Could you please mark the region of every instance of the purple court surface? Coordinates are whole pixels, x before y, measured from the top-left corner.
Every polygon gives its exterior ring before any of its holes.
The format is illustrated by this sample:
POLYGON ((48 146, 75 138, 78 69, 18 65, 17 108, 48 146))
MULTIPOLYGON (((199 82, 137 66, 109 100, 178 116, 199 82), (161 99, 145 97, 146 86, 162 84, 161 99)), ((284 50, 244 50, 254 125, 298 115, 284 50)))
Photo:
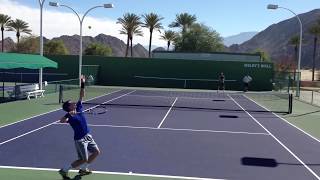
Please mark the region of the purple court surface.
MULTIPOLYGON (((131 172, 141 174, 213 179, 248 180, 281 180, 286 179, 295 180, 320 179, 320 145, 319 141, 270 112, 258 112, 263 108, 250 99, 231 94, 176 92, 137 90, 122 90, 88 101, 94 103, 117 103, 125 105, 113 105, 107 106, 107 113, 98 115, 87 115, 91 133, 101 149, 102 153, 90 167, 97 171, 126 173, 131 172), (191 105, 199 108, 184 108, 191 105), (246 109, 256 109, 257 111, 247 111, 246 109)), ((6 126, 0 127, 0 167, 24 167, 57 169, 77 158, 73 141, 73 131, 69 125, 57 123, 58 119, 64 115, 63 110, 57 110, 6 126)), ((85 110, 95 105, 84 104, 85 110)))

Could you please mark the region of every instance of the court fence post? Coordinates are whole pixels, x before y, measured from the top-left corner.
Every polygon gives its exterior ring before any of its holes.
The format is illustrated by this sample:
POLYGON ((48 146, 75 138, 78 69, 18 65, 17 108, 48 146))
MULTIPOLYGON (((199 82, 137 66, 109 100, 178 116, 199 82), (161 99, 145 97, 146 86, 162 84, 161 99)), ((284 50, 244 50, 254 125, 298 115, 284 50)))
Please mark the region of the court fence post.
POLYGON ((62 103, 63 103, 63 85, 59 85, 59 104, 62 103))
POLYGON ((291 114, 292 114, 293 106, 293 94, 289 94, 289 106, 288 113, 291 114))
POLYGON ((314 98, 314 91, 312 89, 311 94, 311 103, 313 106, 314 98))

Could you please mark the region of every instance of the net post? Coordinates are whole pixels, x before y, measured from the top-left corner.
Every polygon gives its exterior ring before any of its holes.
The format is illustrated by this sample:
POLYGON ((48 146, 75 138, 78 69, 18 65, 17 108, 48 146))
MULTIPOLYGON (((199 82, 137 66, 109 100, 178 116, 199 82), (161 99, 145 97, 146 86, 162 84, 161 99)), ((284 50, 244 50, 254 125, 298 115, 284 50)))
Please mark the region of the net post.
POLYGON ((312 89, 311 94, 311 103, 313 106, 314 95, 314 91, 312 89))
POLYGON ((289 94, 289 106, 288 113, 291 114, 292 114, 293 106, 293 94, 289 94))
POLYGON ((184 83, 184 88, 186 88, 187 80, 185 78, 184 83))
POLYGON ((2 92, 3 90, 2 95, 3 99, 5 97, 4 94, 5 89, 4 86, 5 86, 4 79, 4 72, 2 72, 2 92))
POLYGON ((17 91, 18 87, 17 89, 17 83, 15 79, 14 92, 14 99, 17 100, 17 91))
POLYGON ((59 85, 59 104, 62 103, 63 103, 63 85, 59 85))

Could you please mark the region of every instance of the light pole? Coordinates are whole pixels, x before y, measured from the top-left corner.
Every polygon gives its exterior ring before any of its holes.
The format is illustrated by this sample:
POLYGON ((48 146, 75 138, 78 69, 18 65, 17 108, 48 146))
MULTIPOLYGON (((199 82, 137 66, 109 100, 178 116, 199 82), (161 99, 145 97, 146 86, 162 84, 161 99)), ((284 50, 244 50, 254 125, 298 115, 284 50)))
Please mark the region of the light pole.
MULTIPOLYGON (((42 27, 43 16, 42 15, 43 11, 43 7, 45 0, 37 0, 39 1, 40 9, 40 51, 39 51, 41 56, 43 56, 43 42, 42 27)), ((39 70, 39 87, 41 91, 43 87, 42 88, 42 84, 43 70, 41 67, 39 70)))
POLYGON ((89 13, 89 11, 93 10, 93 9, 101 7, 106 8, 112 8, 115 6, 112 4, 107 4, 96 6, 93 7, 87 10, 82 17, 81 19, 79 15, 74 9, 66 5, 60 4, 59 4, 56 2, 49 2, 50 7, 51 6, 58 7, 60 6, 65 7, 73 11, 76 15, 77 16, 80 23, 80 42, 79 59, 79 87, 81 82, 81 80, 80 82, 82 67, 82 27, 85 16, 89 13))
POLYGON ((299 47, 298 64, 298 77, 296 79, 297 83, 296 81, 297 86, 296 95, 298 98, 300 95, 300 80, 301 76, 300 71, 301 58, 302 42, 302 23, 298 15, 291 10, 287 8, 281 7, 277 5, 271 4, 270 3, 267 7, 267 9, 272 9, 274 10, 279 8, 284 9, 291 12, 291 13, 295 15, 296 19, 297 18, 300 25, 300 32, 299 47))

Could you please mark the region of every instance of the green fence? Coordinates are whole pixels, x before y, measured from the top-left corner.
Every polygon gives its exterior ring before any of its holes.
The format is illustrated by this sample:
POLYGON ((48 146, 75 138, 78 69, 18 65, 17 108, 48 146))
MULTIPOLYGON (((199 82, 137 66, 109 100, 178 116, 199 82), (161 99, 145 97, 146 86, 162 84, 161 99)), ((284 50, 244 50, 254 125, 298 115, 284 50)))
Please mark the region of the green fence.
MULTIPOLYGON (((273 90, 277 91, 286 92, 292 92, 296 90, 297 88, 297 79, 300 79, 300 73, 296 72, 290 72, 282 71, 284 72, 279 71, 275 71, 274 73, 273 84, 273 90)), ((301 86, 301 83, 300 84, 301 86)))
MULTIPOLYGON (((253 79, 250 85, 250 90, 263 91, 272 90, 273 74, 273 63, 247 62, 239 62, 231 61, 227 62, 217 61, 195 60, 160 59, 136 58, 105 57, 91 56, 83 56, 83 65, 100 65, 96 69, 97 73, 96 78, 97 84, 102 85, 125 86, 141 86, 183 88, 185 83, 181 81, 169 81, 147 80, 143 80, 140 78, 136 78, 136 76, 158 77, 165 78, 194 79, 207 79, 211 81, 198 81, 190 82, 186 88, 215 89, 217 88, 217 84, 214 80, 218 79, 219 72, 224 72, 227 80, 236 80, 226 84, 226 89, 235 90, 242 90, 243 88, 242 78, 248 73, 253 79)), ((59 63, 59 67, 57 71, 61 73, 68 72, 70 76, 67 78, 77 78, 78 74, 78 56, 49 56, 49 58, 59 63)))

